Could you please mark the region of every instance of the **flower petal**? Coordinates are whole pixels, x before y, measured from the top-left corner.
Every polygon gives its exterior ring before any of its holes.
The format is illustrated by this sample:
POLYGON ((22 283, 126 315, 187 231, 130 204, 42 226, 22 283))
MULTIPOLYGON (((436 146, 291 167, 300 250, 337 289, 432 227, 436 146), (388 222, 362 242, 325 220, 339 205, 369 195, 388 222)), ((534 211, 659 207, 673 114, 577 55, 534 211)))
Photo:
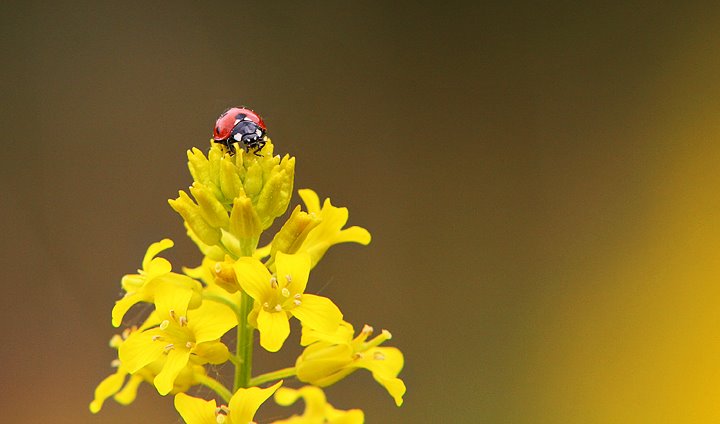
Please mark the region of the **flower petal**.
POLYGON ((217 302, 205 300, 199 308, 188 311, 188 327, 194 334, 196 344, 219 339, 229 330, 237 325, 237 318, 234 312, 227 306, 217 302))
POLYGON ((331 332, 335 331, 342 322, 343 314, 335 304, 330 299, 320 296, 308 294, 304 294, 301 299, 301 304, 291 310, 291 313, 301 321, 303 325, 320 331, 331 332))
POLYGON ((266 244, 268 245, 262 247, 256 248, 254 252, 253 253, 253 257, 258 259, 262 259, 270 255, 272 244, 266 244))
POLYGON ((364 353, 364 358, 354 363, 353 366, 361 367, 370 370, 374 379, 383 386, 394 399, 397 406, 401 406, 403 402, 403 396, 406 391, 405 383, 397 377, 403 366, 404 360, 402 353, 399 349, 391 347, 380 347, 370 349, 364 353))
POLYGON ((112 310, 112 324, 114 327, 118 327, 121 325, 123 317, 132 306, 141 301, 145 300, 141 294, 135 293, 129 293, 121 299, 116 302, 112 310))
POLYGON ((217 424, 215 410, 216 412, 217 405, 215 400, 208 401, 190 396, 183 393, 178 393, 174 399, 174 404, 176 409, 183 419, 188 424, 217 424))
POLYGON ((163 353, 163 348, 162 344, 152 340, 152 336, 159 335, 157 328, 141 332, 134 332, 118 347, 118 355, 122 365, 132 374, 159 358, 163 353))
POLYGON ((154 378, 154 384, 160 395, 166 395, 173 389, 175 380, 178 375, 187 364, 190 356, 190 351, 186 349, 173 349, 168 352, 166 361, 160 373, 154 378))
POLYGON ((261 302, 268 298, 272 295, 272 288, 270 283, 271 275, 267 268, 257 259, 248 257, 242 257, 236 261, 234 266, 236 277, 243 290, 256 300, 261 302))
POLYGON ((404 383, 401 379, 397 378, 379 378, 373 373, 375 380, 385 387, 389 394, 394 398, 395 402, 398 407, 403 404, 403 397, 406 392, 406 387, 404 383))
POLYGON ((117 372, 107 377, 99 383, 94 393, 94 399, 90 404, 89 408, 92 413, 96 413, 100 411, 105 400, 119 391, 125 381, 128 372, 118 368, 117 372))
POLYGON ((303 418, 319 422, 323 422, 325 417, 325 411, 328 407, 326 396, 321 388, 310 386, 304 386, 298 390, 305 401, 305 413, 303 414, 303 418))
POLYGON ((283 381, 280 381, 274 385, 264 389, 257 387, 252 387, 244 389, 239 389, 232 397, 228 406, 230 410, 230 418, 233 423, 248 423, 252 422, 255 414, 259 408, 281 385, 283 381))
POLYGON ((333 409, 326 412, 328 423, 337 424, 362 424, 365 422, 364 417, 364 411, 357 409, 353 409, 345 411, 333 409))
POLYGON ((290 333, 289 319, 285 311, 277 312, 269 312, 261 309, 258 315, 257 321, 260 334, 260 343, 262 347, 271 352, 276 352, 280 349, 290 333))
POLYGON ((293 404, 300 398, 301 394, 299 390, 286 387, 281 387, 276 391, 274 399, 276 403, 282 406, 289 406, 293 404))
POLYGON ((143 269, 147 270, 149 267, 152 260, 156 255, 165 250, 171 248, 174 244, 172 240, 167 238, 157 242, 150 245, 147 250, 142 263, 143 269))
POLYGON ((144 268, 145 274, 149 279, 158 276, 171 272, 172 268, 171 263, 167 260, 163 258, 153 258, 144 268))
POLYGON ((322 210, 323 216, 323 220, 329 228, 335 228, 336 231, 342 228, 347 222, 349 215, 349 210, 345 207, 337 207, 332 205, 330 199, 326 198, 323 203, 322 210))
POLYGON ((319 197, 316 192, 311 189, 301 189, 297 191, 299 195, 305 204, 308 212, 318 214, 320 211, 320 206, 319 197))
POLYGON ((114 395, 113 399, 122 405, 128 405, 132 403, 135 399, 137 395, 138 387, 145 380, 140 376, 136 374, 131 376, 127 383, 125 385, 119 392, 114 395))
POLYGON ((298 293, 302 294, 305 290, 309 276, 311 264, 310 256, 306 252, 295 254, 286 254, 281 252, 277 252, 275 261, 278 280, 291 276, 288 286, 289 291, 293 294, 298 293))
POLYGON ((196 355, 195 357, 199 359, 204 363, 206 362, 214 364, 220 364, 226 362, 229 358, 230 354, 228 348, 222 342, 216 341, 211 341, 209 342, 199 343, 191 352, 196 355))
POLYGON ((158 281, 159 284, 155 285, 154 290, 154 302, 156 310, 163 315, 169 314, 171 310, 179 316, 185 316, 193 293, 192 289, 175 284, 168 280, 163 280, 158 281))
POLYGON ((300 397, 304 398, 305 406, 305 412, 301 415, 294 415, 286 420, 274 421, 274 424, 328 423, 337 424, 361 424, 365 421, 363 411, 356 409, 345 411, 336 409, 327 402, 325 394, 321 389, 311 386, 306 386, 298 390, 290 389, 282 387, 275 393, 275 402, 284 406, 288 406, 292 404, 300 397))
POLYGON ((371 235, 368 230, 362 227, 357 226, 353 226, 339 232, 339 233, 335 238, 335 243, 355 242, 360 244, 365 245, 369 244, 371 240, 371 235))

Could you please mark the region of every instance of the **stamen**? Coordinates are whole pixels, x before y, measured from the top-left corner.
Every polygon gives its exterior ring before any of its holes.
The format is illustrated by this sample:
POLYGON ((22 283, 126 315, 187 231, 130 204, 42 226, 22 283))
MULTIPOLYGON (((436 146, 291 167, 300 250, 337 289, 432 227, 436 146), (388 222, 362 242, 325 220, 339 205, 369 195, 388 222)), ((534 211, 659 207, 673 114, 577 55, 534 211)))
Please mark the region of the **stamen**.
POLYGON ((159 328, 163 330, 167 329, 169 325, 169 320, 163 320, 160 325, 159 328))
POLYGON ((287 283, 291 283, 292 282, 292 278, 290 274, 288 274, 285 276, 287 283))
POLYGON ((151 340, 154 341, 152 342, 158 341, 163 339, 163 337, 159 335, 154 335, 151 340))
POLYGON ((274 307, 275 311, 280 312, 283 310, 281 305, 279 304, 278 304, 274 307))
POLYGON ((263 305, 264 308, 268 309, 270 308, 269 303, 270 302, 264 302, 263 305))
POLYGON ((226 405, 221 405, 221 406, 215 409, 216 421, 219 424, 223 424, 227 422, 227 416, 229 413, 229 409, 226 405))
POLYGON ((385 360, 385 356, 382 352, 376 351, 373 355, 373 359, 378 360, 385 360))
POLYGON ((163 348, 165 352, 167 352, 174 349, 174 344, 172 343, 170 343, 163 348))
POLYGON ((382 335, 387 339, 385 340, 390 340, 392 337, 392 335, 388 330, 384 329, 382 331, 382 335))
POLYGON ((287 298, 288 297, 290 296, 290 291, 286 287, 281 290, 282 295, 287 298))
POLYGON ((299 306, 303 303, 300 300, 296 299, 292 301, 295 306, 299 306))
POLYGON ((109 342, 109 346, 112 348, 118 348, 122 343, 125 338, 128 338, 116 334, 111 338, 109 342))
POLYGON ((170 317, 174 320, 177 321, 176 315, 174 309, 170 309, 169 312, 170 317))
POLYGON ((111 361, 111 367, 116 368, 118 368, 121 364, 120 360, 118 359, 113 359, 115 360, 111 361))
POLYGON ((359 360, 364 358, 364 354, 360 352, 358 352, 353 355, 354 359, 359 360))
POLYGON ((195 345, 195 343, 191 341, 189 341, 186 343, 186 347, 189 349, 192 349, 195 345))
POLYGON ((300 299, 302 296, 302 294, 298 293, 293 296, 296 299, 300 299))
POLYGON ((221 273, 222 269, 222 264, 221 262, 217 262, 214 267, 214 269, 217 274, 221 273))
POLYGON ((277 278, 273 275, 270 280, 271 286, 274 289, 278 287, 277 278))
POLYGON ((188 320, 186 316, 180 316, 179 320, 179 324, 184 327, 185 326, 187 326, 188 320))
POLYGON ((365 324, 362 330, 362 333, 366 333, 368 335, 372 334, 374 330, 372 326, 365 324))

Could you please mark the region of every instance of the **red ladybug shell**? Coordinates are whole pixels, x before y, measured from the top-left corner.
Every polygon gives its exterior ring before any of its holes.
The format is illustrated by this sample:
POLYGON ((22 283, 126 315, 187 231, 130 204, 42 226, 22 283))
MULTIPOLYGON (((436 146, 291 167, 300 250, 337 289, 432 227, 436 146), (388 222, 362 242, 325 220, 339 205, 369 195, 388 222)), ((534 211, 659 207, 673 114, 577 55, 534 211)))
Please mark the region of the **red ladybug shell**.
POLYGON ((244 114, 246 118, 254 122, 265 132, 267 129, 261 117, 255 112, 253 110, 241 107, 233 107, 224 112, 217 120, 215 125, 213 139, 219 142, 229 138, 233 129, 237 123, 237 115, 244 114))

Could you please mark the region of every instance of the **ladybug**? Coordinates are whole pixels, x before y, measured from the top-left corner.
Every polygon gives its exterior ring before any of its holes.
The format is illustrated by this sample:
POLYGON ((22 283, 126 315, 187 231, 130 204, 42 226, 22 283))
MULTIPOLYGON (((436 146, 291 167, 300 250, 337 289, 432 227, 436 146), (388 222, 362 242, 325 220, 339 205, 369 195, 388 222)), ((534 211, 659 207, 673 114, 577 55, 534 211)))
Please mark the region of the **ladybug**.
POLYGON ((252 110, 244 107, 232 107, 223 112, 218 118, 214 128, 213 141, 226 147, 233 155, 234 151, 233 143, 239 142, 247 153, 251 148, 256 156, 263 156, 258 153, 266 144, 266 125, 260 116, 252 110))

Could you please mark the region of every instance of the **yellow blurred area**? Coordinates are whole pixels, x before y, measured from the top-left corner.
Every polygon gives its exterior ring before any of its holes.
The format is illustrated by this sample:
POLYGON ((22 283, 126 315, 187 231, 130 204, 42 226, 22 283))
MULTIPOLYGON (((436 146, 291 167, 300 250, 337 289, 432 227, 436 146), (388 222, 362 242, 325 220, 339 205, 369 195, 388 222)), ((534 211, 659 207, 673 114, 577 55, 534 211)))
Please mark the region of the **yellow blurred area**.
MULTIPOLYGON (((678 93, 672 98, 664 98, 678 113, 664 121, 652 122, 655 134, 638 154, 643 157, 634 171, 642 179, 640 214, 630 221, 619 221, 608 230, 616 233, 617 241, 605 250, 589 250, 576 253, 581 259, 573 266, 557 270, 556 279, 572 275, 575 290, 558 294, 548 318, 547 338, 539 341, 536 355, 543 364, 528 384, 537 384, 539 416, 554 418, 535 422, 604 423, 707 423, 720 421, 720 141, 720 103, 715 95, 720 87, 720 78, 690 82, 691 87, 704 86, 702 90, 678 93)), ((689 79, 697 78, 695 64, 708 65, 702 50, 678 64, 682 73, 671 76, 689 79)), ((667 79, 656 87, 656 93, 666 93, 689 81, 680 79, 667 79)), ((582 226, 573 230, 583 233, 582 226)))
POLYGON ((547 390, 540 390, 547 407, 558 411, 558 422, 714 422, 720 419, 720 321, 718 271, 720 267, 720 203, 717 191, 720 181, 718 146, 709 144, 673 157, 671 163, 649 182, 657 187, 648 211, 636 228, 623 228, 627 236, 608 258, 602 258, 592 272, 585 274, 582 269, 574 270, 587 288, 569 298, 557 298, 561 309, 551 314, 549 332, 556 336, 542 344, 538 354, 547 359, 547 373, 538 378, 541 387, 547 381, 547 390))

